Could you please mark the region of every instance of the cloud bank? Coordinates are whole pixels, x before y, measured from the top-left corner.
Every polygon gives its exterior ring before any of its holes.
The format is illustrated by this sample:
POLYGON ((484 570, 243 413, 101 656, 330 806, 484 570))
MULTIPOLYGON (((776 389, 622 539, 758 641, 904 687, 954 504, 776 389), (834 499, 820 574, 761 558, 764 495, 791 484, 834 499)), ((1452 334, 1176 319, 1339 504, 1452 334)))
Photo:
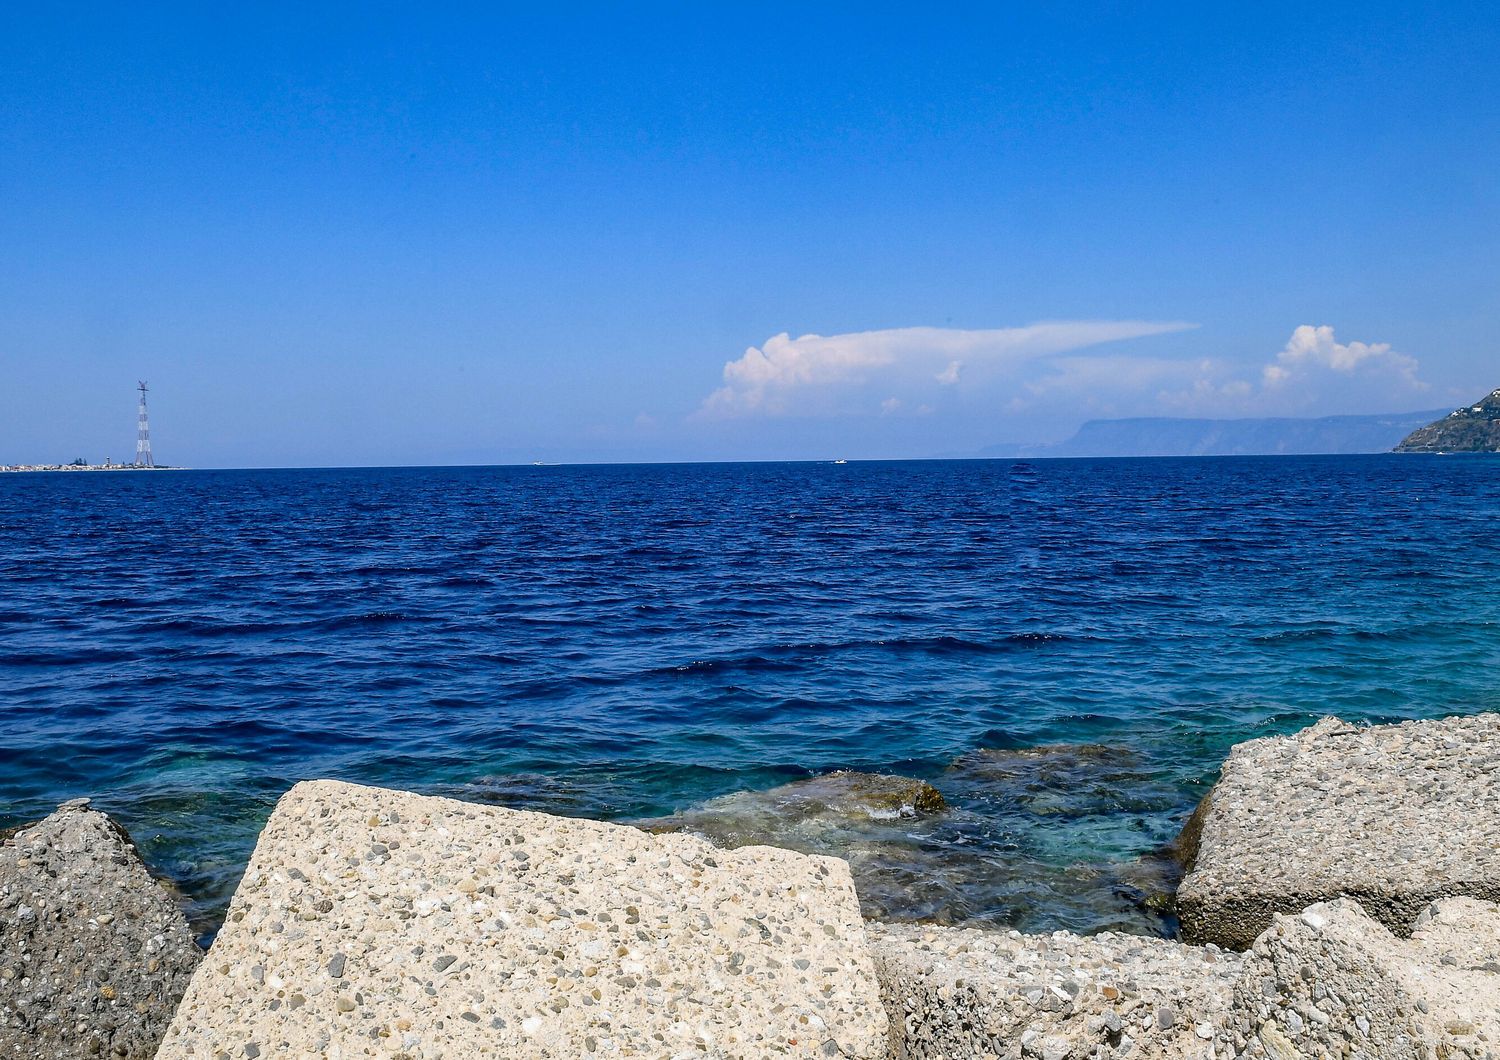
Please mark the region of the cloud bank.
MULTIPOLYGON (((862 418, 885 426, 853 429, 895 431, 903 424, 927 437, 987 436, 1035 440, 1067 432, 1085 419, 1139 416, 1224 417, 1289 416, 1408 410, 1429 399, 1416 358, 1380 341, 1340 341, 1330 324, 1305 324, 1293 328, 1279 352, 1259 354, 1208 349, 1190 357, 1181 341, 1135 347, 1098 348, 1111 342, 1184 331, 1196 325, 1172 321, 1049 321, 1023 327, 977 330, 918 327, 829 335, 776 335, 723 366, 723 384, 700 403, 694 419, 741 422, 749 430, 754 420, 796 419, 804 423, 862 418)), ((1191 339, 1189 347, 1209 344, 1191 339)))
POLYGON ((1021 327, 977 330, 917 327, 828 335, 807 334, 794 339, 787 333, 776 335, 724 365, 722 386, 707 397, 700 408, 700 415, 719 417, 786 414, 798 410, 806 395, 859 384, 908 385, 921 381, 951 388, 970 378, 971 371, 1013 366, 1037 359, 1103 343, 1186 330, 1195 326, 1187 322, 1122 321, 1046 321, 1021 327))
POLYGON ((1095 416, 1134 415, 1223 416, 1299 415, 1343 411, 1369 411, 1415 400, 1429 387, 1419 378, 1417 358, 1394 351, 1389 343, 1339 342, 1330 325, 1300 325, 1270 362, 1236 361, 1220 357, 1178 359, 1126 354, 1059 356, 1041 361, 1005 407, 1010 413, 1057 408, 1065 401, 1095 416))
POLYGON ((1277 387, 1321 369, 1349 375, 1373 371, 1387 374, 1415 389, 1425 389, 1426 385, 1417 378, 1418 362, 1413 357, 1393 351, 1390 344, 1353 341, 1347 344, 1337 343, 1332 326, 1301 325, 1297 327, 1274 363, 1266 365, 1262 372, 1263 383, 1269 387, 1277 387))

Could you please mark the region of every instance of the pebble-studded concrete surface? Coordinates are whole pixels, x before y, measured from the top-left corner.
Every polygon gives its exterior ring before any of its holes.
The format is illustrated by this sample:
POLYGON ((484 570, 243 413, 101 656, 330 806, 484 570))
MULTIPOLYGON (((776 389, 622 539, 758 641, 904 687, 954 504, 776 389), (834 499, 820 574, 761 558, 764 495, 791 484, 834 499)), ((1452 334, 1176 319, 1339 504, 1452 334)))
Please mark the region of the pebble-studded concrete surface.
POLYGON ((1315 905, 1294 916, 1279 916, 1246 956, 1245 974, 1238 986, 1230 1041, 1241 1057, 1280 1060, 1327 1056, 1393 1060, 1483 1060, 1500 1056, 1500 906, 1459 897, 1443 900, 1422 915, 1410 941, 1397 938, 1348 899, 1315 905))
POLYGON ((1077 1060, 1084 1057, 1223 1058, 1229 1056, 1223 1032, 1242 956, 1216 949, 1191 947, 1164 940, 1109 933, 1085 937, 1062 932, 1042 936, 948 928, 870 924, 867 929, 881 980, 884 1004, 892 1020, 893 1055, 901 1060, 947 1060, 951 1058, 1036 1057, 1045 1060, 1077 1060))
POLYGON ((1500 713, 1360 728, 1329 718, 1292 736, 1249 741, 1234 748, 1209 799, 1196 860, 1178 890, 1177 903, 1185 938, 1244 949, 1270 924, 1273 913, 1294 913, 1317 902, 1347 894, 1398 935, 1406 933, 1417 914, 1435 898, 1459 894, 1500 900, 1500 713))
POLYGON ((124 832, 103 814, 87 809, 87 800, 75 800, 0 845, 0 1056, 10 1060, 69 1060, 76 1057, 148 1058, 152 1056, 200 955, 179 905, 147 872, 124 832))
POLYGON ((694 838, 319 780, 300 784, 284 797, 265 828, 211 954, 195 976, 158 1055, 164 1060, 284 1056, 393 1057, 885 1057, 888 1030, 847 867, 837 860, 760 847, 725 852, 694 838))

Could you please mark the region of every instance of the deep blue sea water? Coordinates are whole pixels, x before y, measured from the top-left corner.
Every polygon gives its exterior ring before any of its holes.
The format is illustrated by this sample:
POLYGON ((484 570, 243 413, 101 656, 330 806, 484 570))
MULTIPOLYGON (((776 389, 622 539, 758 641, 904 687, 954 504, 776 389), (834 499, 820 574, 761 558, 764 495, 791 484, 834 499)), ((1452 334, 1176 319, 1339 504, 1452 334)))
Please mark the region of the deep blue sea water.
POLYGON ((63 799, 86 794, 126 823, 155 867, 178 880, 206 921, 223 907, 271 804, 296 779, 331 776, 599 817, 645 818, 842 767, 928 777, 950 796, 949 819, 893 826, 877 838, 837 832, 827 842, 895 844, 919 871, 872 874, 884 912, 1042 927, 1140 926, 1115 867, 1169 840, 1235 741, 1300 727, 1323 713, 1376 721, 1500 708, 1500 458, 1357 457, 243 471, 0 475, 0 826, 42 816, 63 799), (1103 746, 1099 773, 1086 757, 992 788, 946 771, 966 751, 1060 743, 1103 746), (921 873, 940 870, 957 884, 926 892, 921 873))

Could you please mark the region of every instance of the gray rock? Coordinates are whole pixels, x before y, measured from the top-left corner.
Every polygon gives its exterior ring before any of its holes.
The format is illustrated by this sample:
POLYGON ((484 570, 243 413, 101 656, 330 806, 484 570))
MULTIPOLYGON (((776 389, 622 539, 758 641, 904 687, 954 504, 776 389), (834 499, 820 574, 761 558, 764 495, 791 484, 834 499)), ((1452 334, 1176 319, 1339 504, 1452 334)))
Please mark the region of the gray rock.
POLYGON ((1476 961, 1500 952, 1500 906, 1458 897, 1444 900, 1408 941, 1398 939, 1348 898, 1315 905, 1294 916, 1278 916, 1246 956, 1244 976, 1236 988, 1232 1036, 1244 1043, 1244 1057, 1352 1056, 1378 1060, 1447 1060, 1493 1057, 1500 1046, 1500 975, 1475 966, 1476 961))
POLYGON ((544 1058, 596 1056, 815 1056, 821 1053, 874 1060, 887 1057, 887 1027, 847 865, 836 860, 763 847, 724 851, 685 834, 652 836, 638 829, 326 781, 299 784, 281 800, 264 830, 209 957, 193 979, 158 1053, 159 1060, 203 1060, 254 1041, 264 1055, 544 1058), (338 980, 328 974, 335 955, 344 957, 338 980), (333 911, 303 918, 328 900, 333 911))
POLYGON ((1223 1031, 1230 1022, 1230 1003, 1243 960, 1238 954, 1155 939, 1110 933, 1084 937, 1064 932, 1042 935, 954 928, 869 924, 866 929, 875 958, 883 1003, 891 1021, 892 1055, 898 1060, 948 1060, 955 1057, 1038 1057, 1044 1060, 1080 1060, 1087 1057, 1197 1058, 1232 1055, 1223 1031))
POLYGON ((1192 864, 1177 893, 1177 907, 1185 939, 1244 949, 1271 924, 1273 913, 1294 914, 1310 905, 1341 896, 1353 897, 1369 914, 1398 935, 1406 935, 1419 912, 1436 899, 1454 894, 1500 900, 1500 713, 1358 729, 1330 717, 1292 736, 1255 740, 1235 747, 1191 827, 1200 831, 1192 864))
POLYGON ((87 808, 87 800, 74 800, 37 824, 15 831, 0 847, 0 1055, 10 1060, 68 1060, 85 1057, 152 1058, 200 955, 178 902, 146 871, 126 833, 107 816, 87 808))

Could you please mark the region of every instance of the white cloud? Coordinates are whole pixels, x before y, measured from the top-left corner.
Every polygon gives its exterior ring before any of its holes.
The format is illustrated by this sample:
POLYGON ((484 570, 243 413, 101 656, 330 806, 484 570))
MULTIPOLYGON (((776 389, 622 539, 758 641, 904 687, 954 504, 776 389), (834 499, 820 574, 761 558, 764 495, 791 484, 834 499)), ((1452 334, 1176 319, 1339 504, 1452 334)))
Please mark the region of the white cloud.
POLYGON ((786 332, 775 336, 723 366, 724 385, 706 398, 699 413, 714 416, 782 414, 792 411, 799 396, 877 381, 894 381, 917 385, 922 378, 947 386, 958 384, 960 372, 979 366, 1007 366, 1102 343, 1184 330, 1196 326, 1183 322, 1123 321, 1047 321, 1022 327, 976 330, 917 327, 828 335, 807 334, 794 339, 786 332))
POLYGON ((1285 347, 1277 356, 1276 361, 1262 368, 1262 383, 1269 388, 1279 387, 1298 377, 1318 371, 1328 371, 1349 375, 1367 372, 1378 372, 1393 376, 1413 389, 1426 389, 1426 385, 1417 378, 1418 362, 1414 357, 1393 351, 1389 343, 1337 342, 1332 326, 1301 325, 1295 328, 1285 347))

